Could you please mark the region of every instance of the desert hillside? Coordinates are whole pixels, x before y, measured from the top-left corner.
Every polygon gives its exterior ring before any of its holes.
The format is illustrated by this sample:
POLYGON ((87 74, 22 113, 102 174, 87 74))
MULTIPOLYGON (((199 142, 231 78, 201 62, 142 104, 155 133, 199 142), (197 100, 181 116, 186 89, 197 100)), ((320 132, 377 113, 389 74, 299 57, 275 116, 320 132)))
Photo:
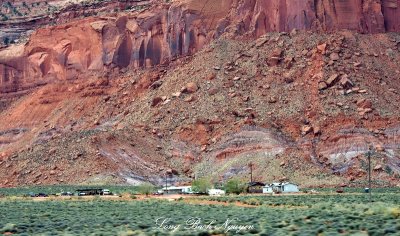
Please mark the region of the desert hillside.
MULTIPOLYGON (((310 1, 190 0, 154 1, 139 1, 47 2, 59 10, 50 13, 30 10, 24 17, 6 12, 10 4, 3 3, 2 14, 7 15, 0 23, 0 37, 4 38, 0 55, 0 186, 93 183, 123 183, 136 184, 144 181, 161 182, 167 172, 175 182, 187 182, 196 177, 209 176, 215 181, 224 181, 234 176, 249 179, 249 164, 253 163, 255 180, 269 182, 284 179, 306 186, 358 185, 367 179, 367 152, 371 151, 374 183, 381 186, 400 184, 400 68, 397 62, 400 58, 400 0, 363 1, 359 0, 310 1)), ((20 1, 13 1, 12 5, 24 7, 20 1)), ((31 6, 37 3, 26 1, 31 6)))

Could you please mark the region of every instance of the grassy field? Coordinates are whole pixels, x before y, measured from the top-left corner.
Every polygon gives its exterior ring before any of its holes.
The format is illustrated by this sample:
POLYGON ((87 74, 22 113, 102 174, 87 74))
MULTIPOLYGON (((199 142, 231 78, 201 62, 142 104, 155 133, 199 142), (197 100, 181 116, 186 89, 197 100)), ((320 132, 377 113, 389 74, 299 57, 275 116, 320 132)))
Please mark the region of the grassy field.
POLYGON ((326 193, 305 195, 258 196, 258 195, 214 197, 200 197, 193 201, 186 199, 179 199, 172 201, 151 199, 147 200, 139 200, 120 198, 109 200, 98 197, 84 200, 77 198, 65 199, 53 198, 43 201, 34 201, 28 198, 4 197, 0 199, 0 233, 12 233, 18 235, 218 235, 352 235, 399 235, 400 229, 400 202, 399 195, 390 191, 383 191, 373 194, 373 202, 369 203, 367 194, 354 193, 342 194, 330 194, 326 193))
MULTIPOLYGON (((311 207, 335 207, 336 205, 349 206, 360 204, 364 204, 366 205, 371 204, 369 200, 369 195, 364 193, 338 194, 332 194, 323 193, 319 194, 290 195, 268 196, 263 195, 243 196, 233 196, 211 197, 203 198, 212 201, 232 203, 233 202, 239 202, 250 205, 260 205, 276 207, 277 206, 311 207)), ((372 204, 384 203, 388 205, 399 206, 400 208, 400 194, 394 193, 374 193, 372 196, 372 204)))
POLYGON ((99 186, 92 186, 84 185, 86 186, 66 185, 55 185, 53 186, 37 186, 29 187, 7 188, 0 188, 0 196, 23 196, 31 192, 35 193, 39 193, 54 194, 64 192, 70 192, 74 193, 78 189, 93 188, 97 188, 108 189, 117 194, 121 194, 125 193, 136 194, 139 187, 133 186, 103 186, 105 185, 99 186))

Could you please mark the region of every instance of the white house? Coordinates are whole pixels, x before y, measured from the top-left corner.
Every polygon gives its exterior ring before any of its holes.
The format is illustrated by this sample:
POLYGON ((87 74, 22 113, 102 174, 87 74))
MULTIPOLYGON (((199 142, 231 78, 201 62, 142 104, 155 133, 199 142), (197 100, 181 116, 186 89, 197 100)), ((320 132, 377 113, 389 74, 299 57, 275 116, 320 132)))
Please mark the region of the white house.
POLYGON ((225 191, 220 189, 209 189, 208 191, 208 195, 213 196, 218 196, 225 195, 225 191))
POLYGON ((263 193, 294 193, 299 192, 299 189, 297 185, 292 183, 286 182, 284 183, 273 183, 269 185, 264 186, 263 189, 263 193))
POLYGON ((272 185, 265 185, 263 188, 263 193, 273 193, 273 189, 272 185))

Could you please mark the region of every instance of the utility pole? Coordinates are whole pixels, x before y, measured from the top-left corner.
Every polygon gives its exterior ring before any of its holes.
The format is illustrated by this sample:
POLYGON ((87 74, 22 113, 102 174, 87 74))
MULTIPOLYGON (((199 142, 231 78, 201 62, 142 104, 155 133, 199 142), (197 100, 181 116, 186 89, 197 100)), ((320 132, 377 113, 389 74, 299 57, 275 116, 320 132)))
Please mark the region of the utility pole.
POLYGON ((250 182, 253 182, 253 173, 252 175, 253 167, 253 163, 251 162, 249 163, 250 171, 250 182))
POLYGON ((166 172, 165 174, 165 192, 168 193, 168 188, 167 190, 168 184, 168 176, 166 172))
POLYGON ((369 149, 367 153, 368 161, 368 185, 369 201, 372 202, 372 197, 371 193, 372 191, 371 187, 372 189, 371 180, 371 156, 372 148, 373 147, 369 146, 369 149))

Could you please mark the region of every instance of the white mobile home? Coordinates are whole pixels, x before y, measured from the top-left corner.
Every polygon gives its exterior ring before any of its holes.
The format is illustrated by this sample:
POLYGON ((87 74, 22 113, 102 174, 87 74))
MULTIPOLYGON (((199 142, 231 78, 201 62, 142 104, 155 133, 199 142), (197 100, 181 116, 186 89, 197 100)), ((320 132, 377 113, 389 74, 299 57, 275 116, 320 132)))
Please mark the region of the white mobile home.
POLYGON ((192 186, 167 186, 169 187, 165 187, 158 191, 158 192, 166 194, 189 194, 193 193, 192 188, 192 186))
POLYGON ((263 188, 263 193, 273 193, 273 187, 270 185, 265 185, 263 188))
POLYGON ((263 193, 294 193, 299 192, 299 189, 297 185, 292 183, 287 182, 285 183, 273 183, 269 185, 264 186, 263 191, 263 193))

